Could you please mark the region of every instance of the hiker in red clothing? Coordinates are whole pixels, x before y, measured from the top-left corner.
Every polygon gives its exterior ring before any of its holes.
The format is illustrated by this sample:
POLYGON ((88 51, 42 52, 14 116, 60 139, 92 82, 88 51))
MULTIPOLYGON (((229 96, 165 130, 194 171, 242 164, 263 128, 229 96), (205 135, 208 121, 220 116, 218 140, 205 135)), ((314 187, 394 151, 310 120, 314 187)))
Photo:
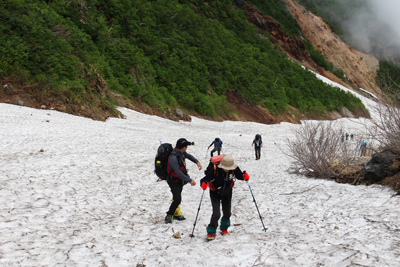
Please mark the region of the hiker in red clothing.
POLYGON ((200 182, 202 189, 210 188, 210 197, 213 211, 209 225, 207 227, 207 239, 212 240, 215 238, 219 220, 221 216, 220 206, 222 203, 222 210, 223 216, 221 220, 220 230, 222 235, 227 235, 229 234, 227 230, 230 225, 232 192, 234 184, 234 179, 236 178, 240 180, 248 180, 249 176, 246 172, 242 172, 238 166, 234 164, 234 158, 230 155, 223 155, 219 156, 216 156, 210 159, 211 161, 206 171, 206 175, 200 182))

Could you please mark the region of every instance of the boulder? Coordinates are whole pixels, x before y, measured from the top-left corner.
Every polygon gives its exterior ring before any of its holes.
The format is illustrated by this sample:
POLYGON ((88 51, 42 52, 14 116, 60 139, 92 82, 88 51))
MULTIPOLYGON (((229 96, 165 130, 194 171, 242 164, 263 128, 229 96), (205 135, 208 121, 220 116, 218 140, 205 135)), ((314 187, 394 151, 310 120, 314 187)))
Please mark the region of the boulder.
POLYGON ((176 115, 180 118, 182 119, 184 116, 183 112, 178 108, 176 108, 176 115))
POLYGON ((400 160, 400 156, 395 153, 392 150, 388 149, 378 153, 373 154, 371 160, 367 163, 365 167, 361 169, 364 176, 364 179, 368 181, 373 183, 378 182, 397 173, 399 170, 392 166, 395 162, 400 160))
POLYGON ((189 122, 191 121, 191 117, 189 115, 185 114, 178 108, 176 108, 176 115, 178 118, 178 120, 189 121, 189 122))

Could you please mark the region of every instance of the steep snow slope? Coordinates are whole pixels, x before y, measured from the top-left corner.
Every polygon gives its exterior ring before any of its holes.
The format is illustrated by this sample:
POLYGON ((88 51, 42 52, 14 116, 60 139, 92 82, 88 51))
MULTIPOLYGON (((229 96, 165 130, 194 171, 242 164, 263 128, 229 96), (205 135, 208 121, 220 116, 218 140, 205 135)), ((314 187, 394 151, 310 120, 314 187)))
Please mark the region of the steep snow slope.
MULTIPOLYGON (((0 266, 141 266, 239 266, 395 266, 399 265, 400 243, 399 225, 400 217, 399 199, 390 188, 379 186, 353 186, 326 180, 315 180, 287 173, 290 162, 279 148, 286 149, 284 139, 293 137, 291 129, 301 126, 287 123, 276 125, 226 121, 214 122, 193 118, 192 122, 175 122, 121 108, 126 119, 111 119, 101 122, 48 110, 40 110, 5 104, 0 104, 0 245, 0 266), (207 147, 216 136, 224 141, 224 152, 232 154, 239 166, 250 174, 249 183, 268 231, 264 232, 248 186, 244 181, 237 181, 234 190, 230 236, 218 236, 214 242, 205 242, 205 228, 211 217, 211 207, 208 192, 205 192, 193 238, 189 238, 202 194, 199 184, 193 187, 186 185, 183 191, 182 211, 188 220, 167 225, 163 221, 171 199, 169 188, 165 182, 157 182, 153 170, 154 158, 160 139, 174 144, 180 136, 196 143, 187 150, 206 166, 208 159, 207 147), (256 133, 262 134, 264 143, 261 160, 256 161, 251 143, 256 133), (181 232, 182 239, 172 238, 173 232, 181 232)), ((342 119, 343 124, 354 133, 363 131, 362 127, 347 119, 342 119)), ((204 175, 189 161, 189 174, 198 182, 204 175)), ((349 142, 349 146, 357 149, 358 144, 349 142)))

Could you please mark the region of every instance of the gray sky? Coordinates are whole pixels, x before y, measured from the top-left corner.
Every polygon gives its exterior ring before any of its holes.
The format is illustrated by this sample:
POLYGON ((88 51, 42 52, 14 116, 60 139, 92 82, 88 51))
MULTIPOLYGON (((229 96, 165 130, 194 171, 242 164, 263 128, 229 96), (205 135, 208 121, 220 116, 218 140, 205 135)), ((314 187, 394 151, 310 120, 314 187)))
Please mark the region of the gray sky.
MULTIPOLYGON (((342 26, 346 29, 347 34, 347 39, 353 47, 361 51, 367 53, 371 53, 380 58, 384 58, 388 60, 392 59, 393 57, 398 58, 400 54, 400 0, 365 0, 365 5, 360 6, 351 16, 348 21, 346 20, 342 26)), ((346 7, 349 0, 339 1, 346 7)))
POLYGON ((374 8, 374 10, 373 10, 380 19, 385 22, 392 26, 392 27, 400 36, 400 0, 369 0, 371 4, 374 8))

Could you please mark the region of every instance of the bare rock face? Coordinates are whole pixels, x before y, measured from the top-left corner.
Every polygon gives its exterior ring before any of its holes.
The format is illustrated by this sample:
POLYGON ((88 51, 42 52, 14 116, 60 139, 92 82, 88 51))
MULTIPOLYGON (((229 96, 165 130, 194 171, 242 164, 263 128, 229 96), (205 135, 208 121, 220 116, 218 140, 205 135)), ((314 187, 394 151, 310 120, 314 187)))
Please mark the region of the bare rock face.
POLYGON ((176 116, 177 116, 179 120, 188 121, 190 122, 191 121, 191 117, 189 115, 185 114, 178 108, 176 108, 176 116))
MULTIPOLYGON (((328 62, 332 62, 335 66, 345 73, 349 83, 358 88, 363 88, 372 93, 379 95, 382 91, 376 86, 375 79, 376 73, 379 67, 379 60, 373 56, 362 53, 354 49, 342 41, 336 34, 332 32, 329 26, 319 17, 308 11, 295 0, 284 0, 288 9, 301 27, 304 38, 308 39, 319 52, 324 55, 328 62)), ((344 83, 334 75, 324 70, 320 70, 320 74, 351 89, 353 89, 344 83)))
POLYGON ((176 114, 179 118, 183 118, 184 116, 183 112, 178 108, 176 108, 176 114))
POLYGON ((343 117, 354 118, 354 115, 345 107, 343 107, 341 111, 341 113, 345 116, 343 117))

